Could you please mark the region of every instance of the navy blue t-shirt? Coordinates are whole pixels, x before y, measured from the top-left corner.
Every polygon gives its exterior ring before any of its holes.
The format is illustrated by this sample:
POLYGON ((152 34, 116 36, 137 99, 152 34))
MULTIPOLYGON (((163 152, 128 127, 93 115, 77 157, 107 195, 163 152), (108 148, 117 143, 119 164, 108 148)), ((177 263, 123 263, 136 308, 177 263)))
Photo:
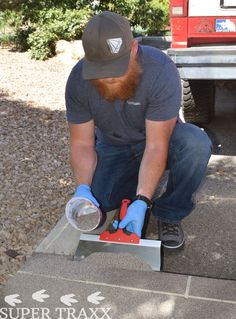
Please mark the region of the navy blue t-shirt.
POLYGON ((67 118, 68 122, 75 124, 84 123, 93 119, 99 131, 99 138, 110 144, 119 145, 134 144, 145 140, 145 119, 156 121, 164 121, 172 118, 178 115, 181 102, 181 80, 177 68, 170 58, 164 53, 156 48, 139 45, 138 58, 143 71, 140 82, 135 91, 135 95, 128 100, 117 100, 109 102, 102 98, 94 85, 88 80, 84 80, 82 76, 82 71, 83 59, 78 62, 72 70, 67 82, 66 89, 66 100, 67 118))

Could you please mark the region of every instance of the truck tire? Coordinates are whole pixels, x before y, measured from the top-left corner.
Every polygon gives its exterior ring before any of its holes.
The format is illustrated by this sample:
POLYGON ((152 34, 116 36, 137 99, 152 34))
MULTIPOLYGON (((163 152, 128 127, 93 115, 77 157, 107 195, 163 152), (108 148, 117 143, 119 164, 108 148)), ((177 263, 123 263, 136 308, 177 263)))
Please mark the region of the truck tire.
POLYGON ((183 115, 186 122, 198 124, 204 124, 208 123, 213 119, 214 115, 215 93, 215 85, 214 81, 210 80, 189 80, 183 79, 182 82, 183 95, 182 98, 182 105, 183 115))

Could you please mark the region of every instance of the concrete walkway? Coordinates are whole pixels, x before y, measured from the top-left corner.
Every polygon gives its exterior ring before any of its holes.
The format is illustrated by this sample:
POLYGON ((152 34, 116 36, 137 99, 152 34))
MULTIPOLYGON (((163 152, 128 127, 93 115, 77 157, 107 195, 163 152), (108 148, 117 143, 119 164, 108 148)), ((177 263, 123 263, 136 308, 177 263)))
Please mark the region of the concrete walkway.
MULTIPOLYGON (((6 286, 1 289, 0 308, 0 318, 49 319, 101 318, 124 319, 158 318, 205 319, 236 319, 236 281, 211 279, 192 276, 150 271, 142 269, 142 265, 136 264, 138 270, 123 268, 121 264, 117 267, 111 267, 105 263, 96 263, 94 258, 78 262, 64 256, 41 254, 34 254, 17 274, 9 280, 6 286), (12 299, 21 303, 9 305, 12 299), (18 318, 16 315, 18 310, 18 318)), ((122 255, 120 259, 128 257, 122 255)))

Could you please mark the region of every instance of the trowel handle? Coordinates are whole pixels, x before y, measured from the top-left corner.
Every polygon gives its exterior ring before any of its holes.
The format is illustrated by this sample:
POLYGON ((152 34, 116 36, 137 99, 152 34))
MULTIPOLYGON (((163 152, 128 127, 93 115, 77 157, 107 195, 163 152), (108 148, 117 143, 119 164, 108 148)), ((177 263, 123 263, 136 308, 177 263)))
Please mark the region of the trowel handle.
POLYGON ((120 211, 120 215, 119 217, 120 221, 125 217, 128 207, 128 206, 131 202, 132 201, 128 199, 124 199, 123 198, 121 207, 120 211))

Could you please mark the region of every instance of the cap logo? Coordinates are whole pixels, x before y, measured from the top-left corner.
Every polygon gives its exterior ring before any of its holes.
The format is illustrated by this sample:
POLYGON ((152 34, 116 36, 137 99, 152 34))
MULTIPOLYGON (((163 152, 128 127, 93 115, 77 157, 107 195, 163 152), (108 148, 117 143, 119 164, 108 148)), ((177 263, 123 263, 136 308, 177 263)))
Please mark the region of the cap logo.
POLYGON ((110 49, 111 53, 115 54, 119 52, 122 44, 122 38, 113 38, 111 39, 107 39, 107 42, 110 49))

